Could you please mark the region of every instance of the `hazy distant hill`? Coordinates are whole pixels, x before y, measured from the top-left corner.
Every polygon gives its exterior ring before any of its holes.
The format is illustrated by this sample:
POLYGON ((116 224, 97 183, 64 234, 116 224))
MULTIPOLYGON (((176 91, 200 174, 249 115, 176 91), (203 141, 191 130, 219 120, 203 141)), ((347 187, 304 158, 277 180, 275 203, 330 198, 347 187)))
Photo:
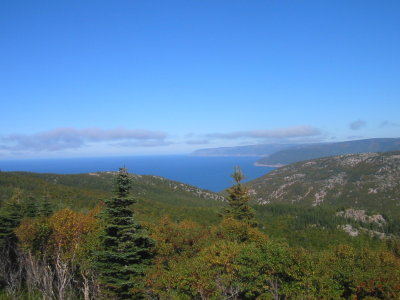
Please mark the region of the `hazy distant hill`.
POLYGON ((332 205, 337 206, 352 207, 400 215, 400 151, 394 152, 354 154, 323 158, 296 163, 277 169, 258 179, 251 181, 247 184, 250 188, 254 199, 260 204, 277 203, 283 203, 302 204, 308 206, 332 205))
POLYGON ((330 143, 286 144, 273 144, 251 145, 232 147, 210 148, 200 149, 193 152, 192 155, 197 156, 266 156, 257 162, 263 165, 278 166, 305 160, 330 156, 358 153, 395 151, 400 150, 400 138, 377 138, 375 139, 369 139, 330 143))
POLYGON ((259 160, 258 163, 264 165, 275 166, 284 165, 300 161, 323 157, 348 154, 375 152, 383 152, 400 150, 400 138, 381 138, 377 139, 370 139, 350 141, 334 143, 306 144, 298 145, 288 149, 281 150, 271 154, 268 156, 259 160))
POLYGON ((197 156, 265 156, 283 149, 286 149, 294 146, 294 144, 264 144, 260 145, 251 145, 232 147, 211 148, 201 149, 197 150, 192 153, 192 155, 197 156))

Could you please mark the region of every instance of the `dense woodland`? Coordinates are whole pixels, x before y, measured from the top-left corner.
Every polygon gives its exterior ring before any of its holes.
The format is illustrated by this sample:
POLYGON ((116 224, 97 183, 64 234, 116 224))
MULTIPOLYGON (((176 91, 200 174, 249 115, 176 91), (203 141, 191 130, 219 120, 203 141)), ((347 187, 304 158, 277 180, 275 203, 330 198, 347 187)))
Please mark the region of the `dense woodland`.
MULTIPOLYGON (((356 226, 357 222, 343 219, 334 214, 340 208, 330 207, 309 208, 292 205, 249 206, 249 191, 241 182, 244 176, 238 168, 232 176, 236 183, 226 191, 226 202, 204 200, 201 206, 185 196, 179 202, 171 194, 165 193, 165 200, 150 200, 131 189, 131 178, 125 169, 121 169, 114 179, 114 189, 109 183, 94 187, 91 182, 65 182, 61 185, 51 185, 36 176, 26 176, 26 181, 18 187, 15 183, 22 179, 16 175, 0 177, 2 192, 0 212, 0 299, 218 299, 400 299, 400 243, 397 238, 398 226, 396 222, 388 223, 383 230, 388 234, 383 240, 365 233, 353 238, 337 228, 341 225, 350 223, 356 226)), ((154 194, 160 189, 154 185, 154 194)))

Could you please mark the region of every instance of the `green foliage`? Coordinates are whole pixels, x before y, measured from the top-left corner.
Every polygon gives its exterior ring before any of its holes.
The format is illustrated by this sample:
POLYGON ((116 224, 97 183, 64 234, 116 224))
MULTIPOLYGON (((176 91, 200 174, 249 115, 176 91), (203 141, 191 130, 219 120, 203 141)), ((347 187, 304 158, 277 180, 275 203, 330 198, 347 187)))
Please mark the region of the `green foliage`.
POLYGON ((15 247, 15 242, 16 244, 17 239, 14 233, 14 229, 19 225, 23 216, 22 211, 22 205, 15 200, 8 202, 1 208, 0 213, 0 249, 8 247, 15 247))
POLYGON ((28 218, 32 218, 36 217, 39 213, 39 209, 38 204, 36 198, 32 196, 28 196, 25 200, 23 204, 23 215, 28 218))
POLYGON ((43 295, 40 293, 36 291, 34 293, 33 291, 29 292, 25 291, 17 292, 13 294, 11 294, 5 291, 1 291, 0 289, 0 300, 16 300, 14 299, 23 300, 43 300, 43 295))
POLYGON ((178 223, 173 222, 169 217, 164 217, 155 225, 151 225, 150 229, 151 231, 151 238, 157 241, 156 247, 157 259, 157 263, 165 265, 179 257, 183 256, 188 257, 194 257, 200 250, 207 243, 211 233, 208 227, 202 226, 197 223, 187 220, 182 221, 178 223))
POLYGON ((153 255, 152 250, 153 246, 153 242, 146 234, 139 224, 135 222, 132 211, 128 207, 134 203, 134 199, 129 197, 130 181, 129 175, 125 169, 121 168, 116 178, 115 196, 110 199, 105 201, 105 207, 102 217, 104 228, 103 234, 100 236, 101 244, 101 250, 96 253, 96 266, 105 289, 109 292, 111 296, 120 299, 127 299, 132 297, 141 298, 141 288, 139 278, 144 275, 145 269, 151 262, 153 255))
POLYGON ((38 211, 40 215, 44 217, 48 217, 52 215, 53 211, 53 206, 49 200, 49 198, 50 197, 46 196, 41 203, 40 208, 39 206, 39 211, 38 211))
MULTIPOLYGON (((96 288, 95 284, 91 292, 92 298, 121 299, 148 297, 154 299, 385 299, 397 299, 400 294, 400 244, 396 235, 386 240, 371 238, 367 233, 353 238, 339 228, 347 223, 356 228, 377 229, 396 234, 398 226, 397 219, 388 212, 384 215, 387 223, 383 225, 367 225, 335 215, 344 209, 331 205, 314 207, 298 204, 274 204, 254 206, 259 227, 254 227, 252 211, 248 204, 248 191, 240 182, 244 175, 237 168, 232 176, 237 184, 230 189, 234 205, 228 207, 228 216, 218 220, 217 212, 221 204, 218 200, 193 196, 196 192, 187 186, 150 176, 131 176, 123 169, 117 174, 113 198, 105 189, 111 187, 111 179, 116 174, 79 175, 27 174, 0 174, 0 195, 2 202, 0 209, 0 233, 11 236, 14 244, 19 239, 15 254, 21 250, 37 264, 46 263, 44 270, 56 271, 59 264, 71 275, 68 290, 75 300, 83 296, 82 283, 102 281, 104 295, 92 293, 96 288), (93 207, 97 197, 106 199, 101 218, 97 218, 99 207, 88 213, 78 212, 93 207), (45 200, 57 211, 40 214, 45 200), (129 196, 131 181, 135 182, 134 198, 129 196), (136 218, 150 231, 150 239, 136 218), (64 208, 80 201, 73 209, 64 208), (136 201, 134 219, 132 209, 136 201)), ((369 167, 360 164, 359 173, 352 180, 364 180, 369 167)), ((22 300, 28 294, 24 290, 13 293, 22 300)), ((32 299, 45 297, 36 290, 32 290, 32 299)), ((321 176, 329 178, 331 170, 325 170, 321 176)), ((304 192, 301 186, 294 186, 298 193, 304 192)), ((54 273, 54 285, 61 273, 54 273)))
POLYGON ((267 240, 267 236, 260 231, 255 227, 250 224, 247 224, 232 218, 224 218, 221 223, 216 226, 212 226, 212 233, 215 237, 216 241, 221 239, 241 243, 248 242, 261 243, 267 240))
POLYGON ((398 258, 400 258, 400 238, 398 237, 392 237, 388 239, 387 238, 386 242, 388 249, 389 250, 398 258))
POLYGON ((323 266, 318 264, 316 257, 303 249, 290 248, 285 244, 269 241, 257 247, 253 244, 249 244, 239 256, 237 262, 239 265, 241 281, 245 283, 243 299, 253 299, 259 297, 263 299, 335 299, 340 295, 340 291, 335 283, 330 277, 329 271, 323 266))
MULTIPOLYGON (((400 258, 382 248, 368 249, 368 244, 361 244, 357 246, 341 245, 330 248, 326 245, 323 251, 305 249, 269 238, 256 228, 232 218, 226 218, 218 225, 208 227, 186 220, 177 223, 168 218, 164 218, 159 222, 146 224, 151 232, 151 238, 157 241, 155 263, 151 268, 146 263, 139 276, 137 267, 134 274, 126 276, 132 269, 128 260, 139 256, 127 246, 127 239, 118 245, 119 253, 108 256, 109 252, 102 257, 110 259, 103 267, 113 273, 113 282, 106 285, 112 288, 112 294, 102 295, 108 299, 140 298, 146 294, 149 298, 160 299, 280 299, 396 299, 400 292, 400 258), (132 286, 128 289, 118 288, 121 283, 132 286), (121 259, 125 259, 125 264, 117 264, 121 259)), ((24 220, 17 230, 17 234, 24 249, 40 249, 44 246, 46 255, 55 259, 59 257, 69 264, 80 264, 74 270, 87 270, 91 262, 86 266, 80 256, 87 256, 90 252, 99 247, 93 229, 95 212, 87 214, 78 213, 68 209, 55 212, 49 219, 41 217, 24 220)), ((129 228, 123 227, 125 218, 121 216, 120 223, 113 225, 114 231, 118 231, 117 227, 124 228, 119 236, 123 238, 128 236, 129 228)), ((337 243, 336 236, 326 236, 327 232, 321 231, 320 235, 316 234, 318 228, 313 228, 316 242, 331 238, 337 243)), ((275 207, 272 211, 281 218, 287 212, 284 207, 275 207)), ((122 192, 124 206, 131 201, 126 193, 122 192)), ((116 238, 112 237, 109 250, 114 248, 116 238)), ((131 235, 129 239, 135 244, 137 240, 131 235)), ((303 218, 307 219, 310 212, 306 211, 303 218)), ((107 206, 102 221, 106 221, 107 206)), ((106 239, 103 234, 100 239, 103 243, 106 239)), ((300 207, 295 213, 301 215, 300 207)), ((115 217, 114 212, 108 221, 115 217)), ((325 214, 317 209, 318 214, 325 214)), ((391 247, 396 247, 394 240, 391 247)), ((104 273, 100 279, 105 279, 104 273)), ((77 276, 78 281, 83 279, 77 276)))
MULTIPOLYGON (((258 234, 246 239, 234 239, 234 230, 240 235, 242 231, 239 227, 223 224, 216 226, 221 227, 204 236, 201 243, 196 243, 196 233, 190 236, 190 229, 182 235, 176 230, 182 226, 168 221, 162 234, 158 233, 154 237, 161 248, 157 257, 163 257, 147 276, 149 294, 154 298, 193 299, 300 299, 396 299, 400 294, 399 278, 400 270, 399 266, 400 260, 385 250, 372 250, 365 248, 356 248, 346 245, 323 251, 310 251, 271 240, 258 234), (187 248, 182 251, 176 249, 184 249, 185 241, 193 241, 196 251, 191 251, 187 248)), ((192 223, 189 228, 197 228, 192 223)), ((257 230, 250 227, 249 230, 257 230)))
POLYGON ((14 192, 16 189, 21 191, 23 197, 34 197, 38 203, 44 204, 48 202, 52 209, 50 210, 55 210, 67 207, 73 207, 74 209, 85 210, 95 207, 100 200, 110 195, 110 193, 101 192, 89 189, 63 185, 58 182, 58 179, 69 175, 58 175, 54 177, 47 177, 43 174, 23 172, 0 172, 0 198, 2 203, 7 202, 12 197, 14 192))
POLYGON ((224 216, 226 217, 235 219, 251 225, 252 226, 257 226, 257 223, 254 218, 255 214, 251 207, 250 207, 248 203, 250 199, 249 191, 246 187, 241 184, 241 182, 244 178, 244 176, 240 168, 241 167, 236 166, 234 172, 231 176, 235 180, 235 184, 227 190, 228 196, 228 206, 225 210, 224 216))
POLYGON ((271 238, 284 240, 292 246, 299 246, 316 251, 327 249, 338 244, 348 244, 358 248, 367 247, 373 249, 382 249, 386 248, 384 241, 370 237, 368 233, 363 233, 360 229, 360 235, 357 237, 350 236, 339 227, 348 223, 355 228, 364 228, 366 224, 361 224, 355 220, 342 218, 336 215, 337 209, 329 206, 307 207, 302 205, 290 204, 270 204, 268 205, 257 205, 255 208, 261 229, 268 234, 271 238))
POLYGON ((338 283, 342 290, 342 297, 349 298, 363 299, 367 297, 374 297, 378 299, 396 299, 400 294, 400 260, 387 251, 372 251, 366 248, 358 249, 353 248, 347 245, 339 245, 329 252, 325 253, 322 263, 325 263, 330 266, 334 280, 338 283))
MULTIPOLYGON (((110 172, 66 175, 19 172, 0 172, 0 204, 8 201, 12 195, 15 189, 20 189, 23 194, 36 199, 40 211, 46 203, 53 211, 67 207, 82 211, 88 211, 97 205, 102 200, 112 197, 113 182, 116 172, 110 172)), ((144 175, 142 176, 130 174, 132 190, 131 195, 135 197, 140 204, 137 210, 138 218, 142 219, 141 215, 144 215, 143 219, 152 219, 157 220, 167 214, 176 219, 192 218, 197 221, 210 224, 217 221, 218 208, 223 206, 223 196, 185 184, 169 180, 161 177, 144 175)))

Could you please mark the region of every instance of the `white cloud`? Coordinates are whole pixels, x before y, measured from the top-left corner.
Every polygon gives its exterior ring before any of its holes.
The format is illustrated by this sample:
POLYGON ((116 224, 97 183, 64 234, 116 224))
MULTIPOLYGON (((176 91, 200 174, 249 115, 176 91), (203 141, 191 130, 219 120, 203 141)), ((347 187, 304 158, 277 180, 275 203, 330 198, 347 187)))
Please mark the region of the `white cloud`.
POLYGON ((158 131, 154 131, 134 129, 126 129, 122 128, 116 129, 109 129, 107 130, 95 128, 78 129, 74 128, 60 128, 29 135, 23 134, 16 134, 0 137, 0 149, 19 152, 34 151, 55 151, 80 148, 84 146, 88 143, 93 143, 117 141, 137 143, 137 145, 148 143, 149 144, 165 143, 166 133, 158 131))
POLYGON ((207 137, 212 138, 229 139, 252 138, 258 139, 261 138, 292 138, 305 137, 316 136, 321 134, 320 130, 314 127, 306 125, 298 126, 284 128, 267 130, 257 130, 243 131, 239 131, 228 133, 216 133, 208 134, 207 137))

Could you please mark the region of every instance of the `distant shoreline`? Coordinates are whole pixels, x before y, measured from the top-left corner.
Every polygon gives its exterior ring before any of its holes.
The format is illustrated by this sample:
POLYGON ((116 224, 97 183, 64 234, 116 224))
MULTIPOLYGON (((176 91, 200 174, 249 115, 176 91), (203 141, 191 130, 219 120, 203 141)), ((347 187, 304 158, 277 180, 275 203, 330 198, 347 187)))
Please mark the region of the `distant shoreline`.
POLYGON ((261 167, 272 167, 277 168, 285 166, 285 164, 264 164, 257 162, 256 163, 255 161, 254 166, 261 167))

